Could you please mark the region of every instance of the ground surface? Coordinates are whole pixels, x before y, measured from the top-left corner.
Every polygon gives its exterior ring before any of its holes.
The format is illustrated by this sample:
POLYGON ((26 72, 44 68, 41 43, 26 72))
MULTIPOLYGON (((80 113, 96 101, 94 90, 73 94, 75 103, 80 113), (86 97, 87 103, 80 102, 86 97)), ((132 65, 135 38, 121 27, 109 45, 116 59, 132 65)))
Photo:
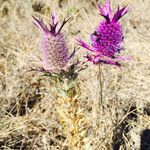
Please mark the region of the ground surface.
MULTIPOLYGON (((40 34, 38 30, 31 22, 31 15, 35 15, 48 21, 50 12, 57 10, 60 19, 66 16, 74 16, 65 27, 63 31, 67 38, 70 49, 73 49, 76 37, 80 37, 88 42, 89 35, 95 28, 101 19, 95 6, 94 0, 38 0, 0 0, 0 84, 0 149, 15 149, 40 150, 71 149, 66 141, 67 137, 62 131, 61 126, 57 120, 55 106, 57 100, 53 94, 51 86, 47 78, 35 73, 28 72, 29 68, 33 65, 38 63, 40 34)), ((121 21, 124 27, 125 36, 124 45, 124 50, 121 55, 132 56, 132 60, 124 64, 124 68, 120 69, 105 65, 99 67, 89 64, 89 67, 80 74, 78 80, 81 90, 80 103, 88 122, 88 131, 84 140, 88 150, 126 150, 137 150, 139 149, 146 150, 150 149, 150 58, 150 0, 134 0, 118 1, 112 0, 112 5, 115 9, 118 3, 124 5, 128 3, 132 9, 121 21)), ((81 48, 77 53, 79 58, 83 59, 86 51, 81 48)))

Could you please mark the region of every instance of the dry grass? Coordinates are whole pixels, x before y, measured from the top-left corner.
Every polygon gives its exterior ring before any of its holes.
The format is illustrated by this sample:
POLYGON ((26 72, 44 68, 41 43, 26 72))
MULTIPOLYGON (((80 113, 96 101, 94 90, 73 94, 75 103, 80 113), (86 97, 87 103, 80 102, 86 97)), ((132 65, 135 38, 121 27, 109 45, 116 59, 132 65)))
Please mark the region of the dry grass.
MULTIPOLYGON (((53 91, 53 87, 48 78, 42 76, 28 71, 31 66, 38 64, 39 58, 39 45, 40 35, 36 27, 32 24, 30 15, 33 14, 44 18, 48 21, 50 12, 57 9, 60 18, 67 16, 73 16, 72 20, 65 26, 64 31, 67 37, 70 48, 73 49, 76 37, 81 37, 88 41, 88 36, 94 29, 101 17, 98 16, 98 12, 94 6, 94 1, 90 0, 42 0, 42 4, 40 0, 0 0, 0 80, 1 84, 0 89, 0 149, 8 150, 12 149, 29 150, 64 150, 71 149, 67 142, 69 135, 65 133, 57 115, 57 108, 58 100, 53 91)), ((125 64, 125 66, 122 70, 106 65, 100 67, 91 65, 79 75, 78 82, 81 91, 80 102, 80 107, 82 111, 81 116, 86 118, 87 127, 84 142, 84 147, 79 149, 96 150, 129 150, 133 149, 136 150, 140 149, 140 145, 141 133, 145 130, 150 128, 150 41, 149 43, 150 35, 150 5, 149 0, 130 0, 130 6, 134 8, 122 19, 125 31, 125 51, 121 54, 133 56, 133 60, 125 64)), ((78 50, 78 57, 82 59, 85 52, 84 50, 78 50)), ((120 2, 113 1, 114 8, 120 2)), ((129 2, 126 0, 124 4, 129 2)))

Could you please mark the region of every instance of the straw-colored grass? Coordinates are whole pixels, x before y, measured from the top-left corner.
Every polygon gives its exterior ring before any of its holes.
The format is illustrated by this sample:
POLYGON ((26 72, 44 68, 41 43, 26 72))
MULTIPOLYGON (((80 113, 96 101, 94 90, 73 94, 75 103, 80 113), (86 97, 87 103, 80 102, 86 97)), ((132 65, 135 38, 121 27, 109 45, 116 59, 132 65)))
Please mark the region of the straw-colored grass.
MULTIPOLYGON (((80 37, 88 42, 89 34, 91 34, 101 19, 95 6, 95 2, 91 0, 0 0, 0 90, 0 149, 9 150, 57 150, 72 150, 77 141, 73 141, 72 146, 69 136, 69 132, 64 132, 63 124, 70 122, 61 122, 59 117, 65 118, 64 113, 69 113, 68 110, 58 112, 58 108, 63 108, 63 106, 58 107, 60 100, 55 94, 53 86, 48 78, 36 73, 29 71, 31 67, 39 64, 39 60, 40 54, 39 49, 40 33, 31 20, 31 15, 35 15, 48 21, 50 12, 55 10, 58 14, 60 19, 66 16, 73 16, 63 30, 67 38, 71 53, 74 47, 78 47, 75 43, 75 38, 80 37)), ((85 120, 76 126, 79 128, 86 125, 86 132, 83 137, 77 137, 83 142, 77 143, 78 149, 97 150, 129 150, 133 149, 136 150, 140 149, 141 135, 143 131, 150 128, 150 40, 150 5, 149 0, 132 0, 120 1, 112 0, 112 5, 115 9, 118 3, 122 5, 129 3, 131 10, 121 21, 124 27, 125 38, 124 43, 124 50, 121 55, 132 56, 132 60, 126 63, 122 69, 115 68, 109 65, 97 66, 90 64, 88 68, 80 73, 77 81, 81 92, 78 100, 81 105, 74 109, 81 110, 81 119, 85 120)), ((77 51, 77 55, 81 61, 87 52, 81 48, 77 51)), ((70 99, 65 99, 62 104, 66 102, 71 104, 70 99)), ((98 0, 101 4, 104 2, 98 0)))

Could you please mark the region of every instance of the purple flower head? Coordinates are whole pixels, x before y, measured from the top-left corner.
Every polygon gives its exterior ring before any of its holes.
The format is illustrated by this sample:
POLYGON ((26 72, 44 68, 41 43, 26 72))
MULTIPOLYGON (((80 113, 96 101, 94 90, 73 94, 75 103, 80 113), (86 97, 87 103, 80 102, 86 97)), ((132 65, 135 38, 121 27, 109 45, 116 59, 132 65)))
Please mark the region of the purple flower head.
POLYGON ((122 46, 121 46, 123 39, 123 35, 122 26, 119 22, 119 19, 123 16, 128 12, 127 6, 126 6, 121 9, 118 7, 117 11, 113 14, 110 5, 110 0, 108 0, 106 4, 102 7, 98 4, 97 5, 98 8, 100 12, 100 15, 104 17, 104 19, 99 25, 95 32, 92 34, 90 38, 91 42, 91 46, 87 45, 85 42, 80 39, 77 40, 79 45, 80 45, 90 51, 94 52, 96 54, 94 55, 87 55, 86 57, 87 59, 95 64, 101 63, 110 64, 118 66, 120 66, 121 65, 117 62, 120 60, 124 60, 124 58, 122 57, 118 57, 117 54, 122 50, 122 46))
POLYGON ((51 17, 51 24, 50 22, 49 26, 46 26, 43 21, 34 17, 33 18, 33 23, 40 29, 42 33, 41 44, 40 48, 41 50, 41 57, 43 65, 43 69, 46 71, 51 72, 57 72, 63 69, 67 64, 69 60, 68 52, 68 48, 66 43, 64 35, 60 32, 63 27, 68 20, 65 20, 65 18, 58 29, 58 22, 55 14, 52 14, 51 17))

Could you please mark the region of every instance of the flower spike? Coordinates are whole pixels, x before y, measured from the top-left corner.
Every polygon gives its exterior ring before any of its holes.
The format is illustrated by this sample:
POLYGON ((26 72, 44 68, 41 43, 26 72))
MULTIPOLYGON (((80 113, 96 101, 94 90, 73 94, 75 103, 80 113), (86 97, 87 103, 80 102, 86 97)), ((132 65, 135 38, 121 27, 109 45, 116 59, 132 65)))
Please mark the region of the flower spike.
POLYGON ((94 55, 89 55, 89 54, 86 56, 87 60, 92 62, 95 64, 101 63, 105 64, 109 64, 114 65, 120 67, 120 65, 118 61, 123 60, 128 60, 123 57, 122 58, 118 56, 120 52, 123 48, 122 47, 122 42, 124 37, 123 32, 122 26, 119 21, 119 19, 125 15, 128 11, 127 6, 124 7, 120 9, 119 6, 117 10, 113 16, 113 13, 110 6, 110 0, 107 0, 107 2, 102 8, 98 3, 97 6, 100 12, 100 15, 104 17, 104 20, 102 21, 94 32, 90 37, 91 44, 90 46, 80 39, 77 40, 78 44, 89 51, 90 51, 96 54, 94 55))
POLYGON ((65 67, 66 67, 69 60, 68 49, 66 41, 64 35, 59 31, 63 28, 64 24, 69 20, 64 20, 59 29, 57 29, 58 22, 55 14, 52 14, 51 17, 51 23, 49 24, 49 28, 45 25, 43 21, 34 17, 32 18, 34 19, 33 23, 42 31, 42 35, 40 48, 41 50, 41 57, 43 65, 43 69, 41 70, 44 70, 48 72, 58 72, 64 68, 65 67))

